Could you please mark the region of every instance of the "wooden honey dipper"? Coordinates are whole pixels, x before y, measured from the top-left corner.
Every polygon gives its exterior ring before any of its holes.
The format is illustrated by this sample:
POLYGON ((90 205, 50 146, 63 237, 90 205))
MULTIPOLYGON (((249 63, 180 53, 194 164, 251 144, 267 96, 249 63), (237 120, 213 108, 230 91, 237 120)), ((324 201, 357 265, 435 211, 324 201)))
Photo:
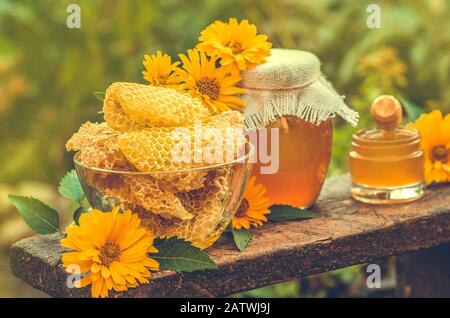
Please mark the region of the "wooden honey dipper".
POLYGON ((397 99, 392 96, 388 95, 381 95, 374 100, 371 106, 371 115, 376 124, 377 128, 383 130, 391 131, 400 125, 402 118, 402 107, 400 103, 397 99))

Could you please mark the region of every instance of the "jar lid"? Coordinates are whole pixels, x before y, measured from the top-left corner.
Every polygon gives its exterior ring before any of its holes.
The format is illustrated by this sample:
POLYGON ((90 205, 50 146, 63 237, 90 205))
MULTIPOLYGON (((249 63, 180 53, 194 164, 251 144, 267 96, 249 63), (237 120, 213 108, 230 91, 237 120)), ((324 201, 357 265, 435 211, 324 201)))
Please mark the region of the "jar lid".
POLYGON ((248 128, 262 128, 273 122, 279 117, 288 116, 294 116, 313 123, 318 124, 338 114, 353 125, 357 125, 358 113, 350 109, 343 101, 343 97, 337 94, 330 83, 325 79, 320 70, 320 61, 314 54, 305 51, 285 49, 272 49, 271 54, 266 63, 262 64, 251 70, 241 72, 242 80, 241 84, 247 93, 241 97, 246 101, 245 116, 245 123, 248 128))
POLYGON ((305 51, 285 49, 271 49, 271 56, 267 57, 267 62, 260 65, 256 68, 250 71, 242 72, 242 83, 245 88, 262 89, 272 90, 273 89, 291 89, 305 86, 315 80, 320 76, 320 61, 314 54, 305 51))

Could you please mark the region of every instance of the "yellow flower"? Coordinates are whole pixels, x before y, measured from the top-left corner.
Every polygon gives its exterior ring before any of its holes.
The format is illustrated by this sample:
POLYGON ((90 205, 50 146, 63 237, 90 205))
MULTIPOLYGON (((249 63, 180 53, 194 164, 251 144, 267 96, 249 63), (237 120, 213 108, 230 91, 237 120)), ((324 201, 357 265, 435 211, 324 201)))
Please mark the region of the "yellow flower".
POLYGON ((421 147, 424 152, 425 164, 424 163, 425 177, 427 184, 434 182, 443 182, 450 181, 450 114, 447 114, 444 119, 441 110, 434 110, 427 114, 422 114, 414 124, 414 127, 419 130, 421 138, 421 147))
POLYGON ((265 62, 270 53, 271 43, 267 41, 267 35, 257 35, 257 29, 255 25, 249 24, 248 20, 242 20, 239 24, 235 18, 230 18, 228 24, 218 20, 211 24, 204 30, 200 33, 198 48, 205 51, 208 55, 219 57, 221 65, 226 66, 228 70, 233 71, 252 69, 257 65, 265 62))
POLYGON ((261 184, 255 184, 256 178, 255 176, 252 176, 249 181, 247 185, 244 193, 244 197, 237 211, 233 217, 232 222, 233 228, 240 229, 242 228, 249 229, 251 225, 256 227, 262 225, 262 223, 268 221, 265 215, 270 213, 269 207, 270 205, 270 201, 267 197, 263 197, 266 192, 266 188, 261 184))
POLYGON ((120 208, 116 207, 110 212, 105 213, 98 210, 92 210, 88 213, 82 214, 79 220, 79 225, 72 225, 66 229, 67 237, 61 240, 61 246, 73 250, 62 255, 63 264, 67 272, 81 274, 83 277, 76 281, 76 287, 84 287, 92 283, 91 291, 92 297, 107 297, 109 291, 113 289, 118 292, 136 287, 139 283, 146 284, 151 274, 149 270, 158 270, 159 264, 154 260, 148 257, 149 252, 158 252, 153 246, 153 237, 148 230, 140 226, 140 220, 137 215, 128 210, 122 214, 118 212, 120 208))
POLYGON ((176 74, 175 72, 178 68, 179 62, 172 63, 170 56, 166 54, 162 54, 162 52, 158 50, 156 55, 150 55, 145 54, 143 64, 146 70, 142 72, 144 76, 144 79, 148 81, 150 85, 157 86, 167 86, 172 87, 177 86, 178 83, 176 74))
POLYGON ((245 90, 235 86, 241 79, 239 75, 234 75, 230 74, 222 68, 216 68, 217 58, 208 58, 205 53, 196 49, 188 50, 188 57, 183 54, 179 55, 184 67, 177 71, 180 79, 182 88, 189 91, 191 95, 200 99, 204 104, 215 112, 222 112, 231 109, 240 110, 245 105, 242 99, 233 95, 240 94, 244 94, 245 90))

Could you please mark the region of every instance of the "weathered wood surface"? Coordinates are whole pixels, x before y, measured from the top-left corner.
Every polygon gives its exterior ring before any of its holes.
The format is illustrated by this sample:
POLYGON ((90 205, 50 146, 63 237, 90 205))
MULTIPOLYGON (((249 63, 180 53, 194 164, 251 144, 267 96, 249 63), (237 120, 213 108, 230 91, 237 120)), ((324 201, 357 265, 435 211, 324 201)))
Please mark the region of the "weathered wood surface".
POLYGON ((397 294, 400 297, 409 297, 420 298, 424 297, 441 298, 450 298, 450 244, 439 246, 403 255, 397 258, 396 266, 397 294))
MULTIPOLYGON (((376 206, 359 203, 352 200, 349 193, 350 181, 348 175, 328 179, 321 198, 313 209, 318 215, 314 219, 273 224, 267 224, 256 230, 253 240, 244 252, 238 252, 229 239, 223 239, 208 251, 212 258, 218 263, 219 269, 180 274, 167 271, 154 274, 149 285, 143 285, 117 296, 130 297, 206 297, 223 296, 299 277, 316 274, 351 265, 440 245, 450 242, 450 186, 436 186, 420 201, 400 205, 376 206)), ((55 297, 80 297, 89 295, 88 289, 70 289, 65 286, 66 276, 60 263, 59 246, 56 240, 33 237, 20 241, 11 247, 11 265, 13 273, 35 287, 55 297)))

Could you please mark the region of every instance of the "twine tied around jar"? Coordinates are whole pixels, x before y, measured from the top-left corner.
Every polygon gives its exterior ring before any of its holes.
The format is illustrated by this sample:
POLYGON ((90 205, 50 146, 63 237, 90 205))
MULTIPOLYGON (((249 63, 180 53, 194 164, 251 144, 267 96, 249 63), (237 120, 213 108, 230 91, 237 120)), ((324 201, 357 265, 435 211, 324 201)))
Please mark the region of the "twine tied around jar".
POLYGON ((305 51, 284 49, 272 49, 272 52, 266 63, 262 64, 251 70, 242 72, 242 86, 248 93, 242 96, 246 104, 245 113, 245 126, 250 129, 262 128, 273 122, 279 117, 288 116, 294 116, 317 125, 326 120, 333 117, 337 114, 355 127, 359 116, 357 112, 349 108, 344 102, 344 97, 339 95, 321 73, 319 60, 314 54, 305 51))

